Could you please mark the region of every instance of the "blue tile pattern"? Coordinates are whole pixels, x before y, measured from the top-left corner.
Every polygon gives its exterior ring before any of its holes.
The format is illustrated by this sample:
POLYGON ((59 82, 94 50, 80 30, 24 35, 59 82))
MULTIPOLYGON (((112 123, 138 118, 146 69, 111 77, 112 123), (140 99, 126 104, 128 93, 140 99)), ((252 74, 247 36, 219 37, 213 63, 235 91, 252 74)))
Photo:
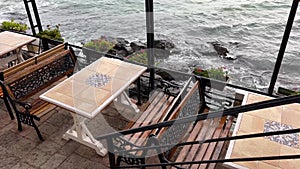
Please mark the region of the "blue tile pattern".
POLYGON ((110 82, 111 78, 110 76, 97 73, 95 74, 94 74, 91 76, 86 80, 86 84, 91 86, 100 88, 101 87, 105 86, 106 84, 110 82))
MULTIPOLYGON (((277 143, 281 144, 294 148, 299 148, 299 134, 297 133, 294 133, 290 134, 285 134, 281 135, 267 136, 266 138, 270 140, 271 141, 277 142, 277 143)), ((273 121, 266 121, 264 125, 264 132, 280 131, 293 129, 293 127, 288 125, 273 121)))

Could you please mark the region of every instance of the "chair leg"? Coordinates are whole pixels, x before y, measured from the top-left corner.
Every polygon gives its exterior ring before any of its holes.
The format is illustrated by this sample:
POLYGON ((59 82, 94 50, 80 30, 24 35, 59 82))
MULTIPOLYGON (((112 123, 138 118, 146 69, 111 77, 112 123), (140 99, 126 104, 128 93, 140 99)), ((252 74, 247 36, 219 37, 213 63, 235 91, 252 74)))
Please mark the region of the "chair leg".
POLYGON ((20 131, 24 130, 22 128, 22 124, 20 123, 22 123, 20 118, 20 114, 18 113, 16 113, 18 126, 18 130, 20 131))
POLYGON ((120 166, 121 164, 121 162, 122 156, 118 156, 116 162, 116 166, 120 166))
POLYGON ((6 97, 4 96, 3 95, 4 102, 8 112, 11 119, 12 120, 16 119, 15 118, 13 114, 12 110, 8 101, 6 97))
POLYGON ((45 141, 44 140, 37 126, 34 122, 33 117, 30 117, 32 127, 34 127, 34 129, 35 129, 38 136, 41 141, 45 141))

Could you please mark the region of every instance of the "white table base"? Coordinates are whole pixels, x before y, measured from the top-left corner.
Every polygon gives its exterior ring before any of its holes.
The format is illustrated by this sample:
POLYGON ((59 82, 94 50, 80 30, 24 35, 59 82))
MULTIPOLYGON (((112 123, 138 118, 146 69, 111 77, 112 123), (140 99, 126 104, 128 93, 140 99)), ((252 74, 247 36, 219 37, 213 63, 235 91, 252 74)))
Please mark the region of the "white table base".
POLYGON ((134 103, 132 103, 129 97, 126 93, 127 92, 123 92, 114 100, 114 104, 118 106, 122 106, 122 107, 130 109, 137 113, 139 113, 140 110, 139 109, 134 103))
POLYGON ((71 139, 85 145, 90 147, 96 150, 97 154, 104 156, 107 154, 107 150, 99 141, 95 139, 87 127, 85 123, 86 118, 83 117, 75 114, 73 113, 71 113, 73 117, 74 121, 74 124, 71 129, 68 130, 63 136, 63 138, 67 140, 71 139))
MULTIPOLYGON (((79 115, 77 115, 73 113, 70 114, 73 116, 74 123, 72 127, 63 135, 63 138, 67 140, 71 139, 85 145, 90 147, 96 150, 97 154, 104 156, 107 154, 107 149, 102 145, 103 144, 94 138, 94 137, 86 125, 85 122, 87 119, 79 115)), ((124 108, 128 108, 132 110, 136 113, 140 111, 137 106, 133 103, 131 101, 129 97, 127 96, 126 92, 122 92, 115 100, 114 103, 118 105, 119 106, 123 106, 124 108)))

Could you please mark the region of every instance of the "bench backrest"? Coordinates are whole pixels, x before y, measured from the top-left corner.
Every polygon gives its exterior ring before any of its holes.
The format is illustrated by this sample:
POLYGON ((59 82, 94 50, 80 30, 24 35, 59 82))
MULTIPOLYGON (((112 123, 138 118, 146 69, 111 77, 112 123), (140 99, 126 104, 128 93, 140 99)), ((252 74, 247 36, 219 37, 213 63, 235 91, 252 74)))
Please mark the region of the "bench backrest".
POLYGON ((4 80, 9 89, 8 90, 11 96, 18 100, 22 100, 27 98, 33 95, 61 78, 73 73, 76 59, 73 53, 70 49, 65 49, 63 44, 46 52, 41 54, 35 58, 30 58, 32 59, 27 60, 20 64, 12 67, 3 73, 4 80))
POLYGON ((36 65, 37 63, 42 61, 50 57, 55 54, 66 50, 66 44, 61 44, 57 46, 40 54, 25 61, 13 66, 6 69, 1 72, 0 73, 0 80, 5 81, 6 78, 15 74, 24 69, 33 65, 36 65))
MULTIPOLYGON (((178 118, 182 118, 191 116, 196 115, 198 114, 201 107, 199 92, 198 87, 199 89, 199 83, 197 80, 193 85, 192 87, 185 96, 170 118, 170 120, 174 120, 178 118)), ((159 142, 159 144, 164 145, 171 144, 169 145, 174 145, 178 143, 183 139, 183 137, 188 131, 192 123, 188 123, 178 124, 175 122, 172 126, 166 127, 164 128, 156 134, 159 142)))

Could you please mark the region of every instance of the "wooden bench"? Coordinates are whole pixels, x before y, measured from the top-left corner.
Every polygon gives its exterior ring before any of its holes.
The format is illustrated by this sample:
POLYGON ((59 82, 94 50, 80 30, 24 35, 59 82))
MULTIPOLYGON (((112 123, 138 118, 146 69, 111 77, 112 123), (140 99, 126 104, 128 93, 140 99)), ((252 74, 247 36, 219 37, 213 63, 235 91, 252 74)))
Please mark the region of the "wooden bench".
MULTIPOLYGON (((5 81, 8 77, 13 75, 20 71, 21 70, 25 69, 27 67, 37 64, 37 63, 50 57, 57 53, 59 53, 65 51, 66 45, 67 44, 62 44, 55 47, 50 50, 44 52, 39 55, 38 55, 18 64, 3 70, 0 73, 0 79, 1 81, 5 81)), ((1 87, 0 90, 0 97, 3 97, 3 93, 1 87)))
MULTIPOLYGON (((188 88, 190 86, 192 77, 185 84, 182 88, 179 93, 175 98, 171 96, 165 94, 161 92, 154 93, 150 99, 150 103, 147 107, 146 110, 136 116, 132 122, 128 125, 126 129, 130 129, 137 128, 158 123, 165 121, 172 117, 172 113, 173 113, 175 108, 180 104, 182 98, 186 97, 188 88)), ((157 128, 153 130, 149 130, 135 133, 128 135, 123 136, 125 137, 116 137, 114 141, 115 143, 119 142, 120 147, 123 147, 122 144, 134 145, 134 147, 140 147, 145 146, 150 135, 159 132, 157 128)), ((127 163, 133 159, 141 160, 143 161, 144 159, 139 157, 142 157, 143 151, 138 151, 134 153, 124 154, 120 154, 116 153, 115 155, 117 155, 116 162, 111 164, 113 169, 115 165, 119 166, 123 162, 127 163)), ((195 87, 199 84, 194 84, 195 87)), ((131 148, 132 148, 131 146, 127 146, 131 148)))
MULTIPOLYGON (((114 149, 110 156, 110 160, 111 168, 114 168, 114 155, 118 155, 116 166, 120 166, 122 162, 128 165, 136 165, 145 164, 145 158, 148 156, 155 156, 155 154, 151 154, 145 150, 140 150, 143 148, 151 147, 151 145, 159 146, 166 145, 172 145, 171 147, 157 148, 156 154, 159 158, 161 163, 168 163, 172 161, 176 162, 199 161, 214 158, 218 158, 224 145, 224 142, 206 144, 189 144, 181 147, 175 146, 180 143, 195 141, 199 141, 212 138, 226 137, 233 122, 233 117, 219 117, 221 118, 210 119, 203 121, 176 124, 176 123, 166 127, 155 127, 157 128, 134 133, 129 135, 125 135, 123 139, 118 138, 114 140, 114 149), (140 141, 142 134, 144 138, 152 135, 150 139, 144 139, 140 141), (133 140, 132 136, 135 136, 135 140, 133 140), (137 151, 133 150, 137 149, 137 151)), ((170 112, 169 116, 163 116, 164 119, 153 123, 149 123, 148 125, 152 125, 158 123, 157 125, 164 124, 160 122, 164 122, 197 115, 203 112, 199 112, 205 104, 201 103, 200 96, 201 92, 199 82, 196 81, 190 90, 184 96, 179 105, 174 109, 176 110, 170 112)), ((175 167, 190 168, 214 168, 215 164, 205 165, 196 164, 190 166, 184 165, 175 167)), ((137 126, 133 128, 139 127, 137 126)))
MULTIPOLYGON (((141 113, 137 114, 133 119, 127 126, 125 129, 136 128, 142 127, 148 125, 155 124, 163 121, 167 119, 170 114, 171 111, 173 111, 174 106, 180 102, 180 98, 186 94, 187 93, 183 93, 186 92, 187 88, 191 81, 191 77, 185 84, 177 95, 176 98, 165 91, 155 90, 148 102, 151 104, 146 105, 145 110, 141 113)), ((145 140, 149 135, 149 134, 155 132, 153 131, 144 131, 146 132, 136 133, 132 135, 128 136, 127 135, 128 142, 129 141, 138 145, 141 145, 146 144, 141 140, 145 140)))
POLYGON ((22 131, 22 127, 21 123, 34 127, 37 133, 40 140, 44 140, 36 125, 34 120, 38 120, 44 115, 55 107, 55 106, 47 102, 43 101, 37 96, 41 91, 45 90, 55 84, 59 80, 63 78, 72 74, 74 70, 76 59, 72 48, 67 48, 67 44, 63 44, 56 47, 33 58, 31 58, 0 73, 0 80, 2 88, 4 100, 5 100, 6 106, 12 118, 12 110, 16 115, 18 123, 18 130, 22 131))
MULTIPOLYGON (((158 150, 163 153, 159 156, 161 163, 168 163, 173 162, 178 163, 203 161, 204 160, 218 159, 221 153, 224 146, 224 142, 202 143, 201 141, 209 139, 214 139, 222 137, 227 137, 230 131, 234 118, 230 116, 229 117, 220 115, 220 117, 199 121, 195 121, 195 123, 185 123, 185 134, 177 130, 170 132, 178 141, 177 143, 185 143, 185 146, 178 146, 176 145, 166 153, 162 150, 158 150), (197 142, 195 145, 191 142, 197 142), (187 143, 191 143, 191 144, 186 144, 187 143)), ((192 89, 185 99, 187 100, 182 102, 182 105, 178 106, 178 115, 174 114, 175 117, 170 119, 175 119, 181 117, 187 117, 191 115, 195 115, 195 113, 185 114, 185 110, 186 111, 196 105, 194 105, 187 103, 193 99, 192 93, 196 91, 192 89)), ((178 168, 201 169, 214 168, 217 166, 213 163, 211 164, 203 164, 181 165, 172 165, 173 167, 178 168)), ((155 145, 166 145, 171 143, 158 141, 155 145)), ((201 104, 201 105, 206 107, 206 104, 201 104)), ((203 110, 201 106, 198 108, 203 110)), ((159 140, 161 139, 158 137, 156 138, 159 140)), ((202 96, 199 97, 202 98, 202 96)))
MULTIPOLYGON (((179 164, 186 162, 199 162, 205 160, 218 159, 221 153, 224 146, 224 142, 201 143, 201 141, 210 139, 214 139, 222 137, 227 137, 230 131, 234 118, 230 116, 220 116, 221 117, 199 121, 195 121, 195 123, 185 123, 185 134, 177 130, 170 132, 178 141, 177 143, 184 143, 187 145, 181 146, 175 146, 165 153, 166 152, 162 150, 158 150, 163 153, 159 156, 161 163, 167 163, 174 162, 179 164), (197 142, 195 143, 191 142, 197 142)), ((210 164, 202 164, 180 165, 172 165, 173 167, 178 168, 188 168, 194 169, 202 168, 200 169, 215 168, 216 166, 215 162, 210 164)), ((174 114, 175 117, 170 119, 175 119, 180 117, 187 117, 194 114, 185 115, 183 116, 182 113, 185 114, 186 109, 190 109, 192 105, 183 101, 182 105, 178 106, 178 115, 174 114)), ((158 141, 162 138, 157 137, 156 145, 165 145, 172 144, 169 142, 164 142, 158 141)), ((185 98, 188 100, 194 99, 191 96, 185 98)), ((190 92, 194 92, 192 89, 190 92)), ((190 93, 188 96, 193 94, 190 93)), ((198 108, 201 109, 201 107, 198 108)))

